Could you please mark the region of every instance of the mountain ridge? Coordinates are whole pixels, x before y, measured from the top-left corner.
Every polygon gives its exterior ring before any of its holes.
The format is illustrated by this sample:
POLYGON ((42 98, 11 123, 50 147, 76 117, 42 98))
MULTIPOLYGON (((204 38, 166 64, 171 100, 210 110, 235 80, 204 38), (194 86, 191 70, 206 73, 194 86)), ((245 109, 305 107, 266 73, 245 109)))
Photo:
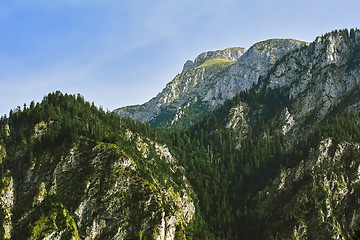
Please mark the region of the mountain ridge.
POLYGON ((230 48, 223 50, 201 53, 195 60, 193 65, 189 66, 189 62, 185 63, 183 72, 179 74, 170 82, 166 86, 158 95, 145 104, 125 107, 113 111, 119 114, 148 123, 153 126, 170 127, 174 125, 183 126, 190 126, 186 122, 193 122, 200 119, 221 104, 235 96, 239 92, 250 88, 252 85, 257 83, 259 76, 265 74, 270 68, 273 63, 287 52, 305 43, 296 40, 288 39, 272 39, 257 43, 245 52, 243 48, 230 48), (237 58, 235 62, 223 62, 223 64, 213 65, 206 67, 201 67, 205 60, 217 58, 219 59, 225 58, 229 60, 229 55, 235 55, 237 58), (188 119, 180 119, 185 115, 188 119))
POLYGON ((208 60, 216 58, 216 59, 220 59, 232 61, 236 61, 239 58, 244 54, 246 50, 245 48, 237 47, 233 47, 231 48, 227 48, 223 50, 219 50, 213 51, 204 52, 197 56, 194 61, 190 60, 186 61, 186 63, 184 64, 182 72, 185 72, 197 67, 201 65, 208 60))
MULTIPOLYGON (((216 56, 205 60, 199 65, 179 74, 168 86, 168 94, 155 97, 151 104, 158 107, 161 119, 149 119, 148 123, 158 128, 110 112, 106 112, 85 101, 82 96, 69 95, 58 92, 50 94, 40 103, 25 105, 0 118, 0 238, 41 239, 101 239, 105 238, 124 239, 156 239, 160 240, 197 239, 359 239, 360 235, 360 157, 360 29, 343 29, 324 34, 308 44, 281 40, 272 40, 259 43, 242 54, 235 62, 216 56), (203 86, 220 91, 219 84, 230 83, 239 76, 248 77, 253 84, 244 91, 230 93, 235 95, 231 99, 219 98, 212 99, 213 93, 197 91, 196 86, 203 86), (172 103, 181 103, 185 103, 179 111, 172 103), (259 69, 253 72, 256 60, 259 69)), ((149 106, 142 106, 145 112, 149 106)))
POLYGON ((0 133, 0 238, 5 239, 132 239, 136 236, 144 235, 144 239, 174 239, 175 235, 184 236, 184 230, 193 220, 195 213, 195 204, 191 197, 192 191, 183 173, 183 169, 177 162, 166 145, 157 141, 156 134, 146 126, 104 111, 85 101, 81 95, 70 95, 58 92, 47 95, 42 102, 37 104, 31 103, 29 108, 19 109, 10 113, 9 117, 2 117, 0 121, 1 128, 0 133))

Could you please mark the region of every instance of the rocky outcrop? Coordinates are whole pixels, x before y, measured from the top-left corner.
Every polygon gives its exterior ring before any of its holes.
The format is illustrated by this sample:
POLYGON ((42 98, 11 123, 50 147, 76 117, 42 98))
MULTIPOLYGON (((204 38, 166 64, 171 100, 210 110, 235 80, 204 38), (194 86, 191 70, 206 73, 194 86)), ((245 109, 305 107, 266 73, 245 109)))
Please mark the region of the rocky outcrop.
MULTIPOLYGON (((5 171, 1 176, 0 183, 0 215, 2 227, 2 231, 0 231, 0 238, 5 239, 9 239, 11 238, 12 226, 12 219, 14 203, 14 182, 12 176, 11 176, 9 171, 5 171)), ((6 156, 6 152, 5 148, 1 144, 0 146, 0 165, 2 164, 4 159, 6 156)))
MULTIPOLYGON (((187 126, 219 106, 242 90, 247 89, 208 117, 185 133, 172 135, 156 132, 146 126, 110 114, 104 125, 95 115, 89 115, 86 121, 81 118, 83 111, 73 118, 66 112, 60 114, 66 122, 74 118, 80 120, 69 126, 67 135, 78 126, 81 130, 75 141, 69 137, 59 146, 56 136, 61 134, 59 118, 48 120, 36 120, 28 127, 29 121, 11 118, 11 131, 5 120, 2 127, 0 147, 0 239, 152 239, 165 240, 185 238, 187 226, 192 223, 189 237, 194 226, 202 227, 201 234, 214 233, 214 238, 236 239, 245 235, 257 239, 351 239, 355 234, 360 235, 360 203, 358 197, 360 193, 360 135, 357 130, 360 110, 360 30, 342 30, 326 34, 307 44, 292 40, 270 40, 258 43, 245 52, 240 47, 205 53, 184 65, 184 70, 160 93, 146 104, 118 109, 119 114, 144 121, 156 126, 187 126), (191 187, 184 175, 185 171, 174 156, 180 157, 198 194, 200 217, 194 220, 195 210, 191 187), (154 139, 157 133, 168 140, 173 139, 173 149, 154 139), (133 129, 141 129, 146 137, 139 134, 133 129), (47 141, 57 141, 48 147, 47 141), (99 142, 107 140, 117 144, 99 142), (26 129, 18 134, 17 129, 26 129), (89 139, 96 136, 97 142, 89 139), (109 128, 112 124, 119 128, 109 128)), ((67 107, 51 107, 46 100, 44 105, 55 114, 67 107)), ((24 115, 31 116, 31 111, 24 111, 24 115)))
POLYGON ((318 38, 310 44, 288 54, 279 61, 271 71, 266 80, 262 84, 267 92, 278 91, 279 95, 285 97, 288 102, 288 106, 287 113, 291 115, 291 119, 297 123, 295 127, 291 128, 291 124, 284 129, 291 141, 295 141, 299 140, 299 136, 307 136, 299 133, 305 128, 310 129, 314 127, 328 115, 332 111, 344 101, 349 106, 353 103, 357 102, 358 98, 353 94, 356 90, 359 83, 360 75, 360 69, 357 67, 352 67, 359 63, 360 55, 360 30, 352 30, 350 35, 347 30, 330 32, 318 38))
POLYGON ((235 132, 235 139, 234 139, 237 145, 237 149, 240 149, 242 140, 245 139, 250 127, 246 115, 247 107, 245 103, 241 103, 237 106, 230 109, 229 118, 228 122, 226 127, 231 131, 235 132))
MULTIPOLYGON (((227 127, 233 132, 237 146, 241 146, 241 140, 247 137, 246 130, 252 127, 262 126, 265 121, 268 125, 258 135, 265 138, 269 137, 269 129, 278 134, 284 136, 284 149, 295 149, 302 152, 315 139, 322 139, 321 135, 332 136, 322 140, 316 148, 313 144, 306 158, 294 160, 290 158, 285 161, 296 161, 295 166, 287 167, 282 166, 276 178, 264 189, 257 194, 256 199, 257 203, 253 214, 255 229, 260 234, 253 239, 352 239, 358 230, 360 223, 360 217, 358 195, 360 190, 359 179, 359 161, 360 147, 358 141, 352 140, 348 142, 343 140, 335 133, 320 133, 316 131, 338 116, 344 116, 348 117, 359 113, 360 45, 360 30, 342 30, 332 32, 319 37, 312 43, 290 52, 276 62, 267 75, 251 92, 253 102, 242 99, 229 109, 227 127)), ((357 135, 344 127, 352 135, 357 135)), ((292 158, 297 158, 296 153, 292 158)))
MULTIPOLYGON (((0 146, 0 166, 3 171, 0 187, 1 216, 0 220, 2 239, 146 239, 173 240, 176 236, 184 236, 184 230, 194 217, 195 207, 190 195, 192 191, 183 174, 184 169, 177 165, 177 161, 171 154, 167 146, 126 130, 123 135, 125 143, 129 145, 135 152, 124 149, 114 144, 99 142, 95 143, 87 139, 83 139, 76 143, 67 151, 60 154, 55 150, 30 157, 25 146, 15 149, 9 150, 3 163, 6 152, 4 147, 0 146)), ((38 136, 40 127, 44 130, 49 124, 44 122, 35 125, 34 136, 38 136)))
POLYGON ((273 39, 257 43, 244 53, 245 50, 241 48, 231 48, 219 51, 202 53, 196 58, 194 62, 188 61, 184 66, 183 72, 179 74, 154 98, 142 105, 132 106, 116 109, 115 112, 121 115, 145 122, 149 123, 153 126, 186 126, 204 116, 227 100, 232 98, 241 91, 248 89, 258 82, 259 77, 267 74, 269 70, 274 63, 288 52, 295 49, 304 44, 303 42, 287 39, 273 39))
POLYGON ((358 205, 358 196, 360 193, 360 180, 359 169, 360 165, 358 159, 360 152, 360 145, 346 142, 336 143, 330 138, 321 141, 317 149, 312 152, 308 158, 301 161, 299 165, 293 168, 282 169, 280 175, 265 189, 258 194, 258 201, 256 209, 258 219, 257 220, 262 229, 266 229, 264 234, 260 238, 267 239, 271 236, 281 239, 289 238, 294 239, 351 239, 355 230, 357 230, 360 223, 360 210, 354 206, 358 205))
POLYGON ((182 72, 185 72, 197 67, 209 60, 212 59, 218 59, 227 60, 235 62, 237 60, 244 54, 246 50, 243 48, 237 47, 233 47, 235 48, 227 48, 223 50, 221 50, 205 52, 196 57, 194 61, 188 60, 184 65, 182 72))

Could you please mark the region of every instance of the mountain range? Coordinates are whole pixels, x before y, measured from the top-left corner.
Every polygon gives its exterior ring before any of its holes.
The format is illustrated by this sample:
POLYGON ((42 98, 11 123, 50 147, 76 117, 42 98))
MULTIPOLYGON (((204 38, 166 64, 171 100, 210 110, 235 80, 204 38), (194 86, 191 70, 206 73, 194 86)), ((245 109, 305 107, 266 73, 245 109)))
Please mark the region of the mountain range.
POLYGON ((108 113, 83 99, 81 95, 71 95, 55 92, 46 96, 41 103, 31 103, 15 109, 0 119, 0 238, 5 239, 259 239, 360 239, 360 29, 344 29, 331 32, 318 37, 311 43, 290 39, 272 39, 257 43, 248 49, 236 47, 202 53, 192 61, 187 61, 182 70, 156 97, 141 105, 123 107, 108 113))
POLYGON ((215 51, 206 52, 201 54, 193 61, 189 60, 184 64, 183 71, 179 74, 170 82, 166 86, 158 95, 146 103, 140 105, 132 106, 116 109, 115 112, 123 116, 149 123, 152 127, 172 127, 176 126, 185 127, 190 125, 203 117, 226 101, 232 98, 238 93, 248 89, 258 82, 259 77, 265 75, 274 63, 288 52, 306 43, 290 39, 273 39, 254 44, 250 49, 246 50, 238 47, 215 51))

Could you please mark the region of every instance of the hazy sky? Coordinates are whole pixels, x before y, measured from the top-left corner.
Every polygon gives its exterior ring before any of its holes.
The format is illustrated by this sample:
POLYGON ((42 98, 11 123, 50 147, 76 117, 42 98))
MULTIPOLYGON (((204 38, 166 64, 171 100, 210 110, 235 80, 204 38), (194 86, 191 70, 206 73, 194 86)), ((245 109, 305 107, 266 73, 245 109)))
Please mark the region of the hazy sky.
POLYGON ((310 42, 317 36, 336 29, 359 27, 360 21, 360 0, 354 0, 236 0, 141 0, 0 0, 0 115, 6 114, 12 109, 34 100, 39 102, 48 93, 58 90, 69 93, 80 93, 89 101, 110 110, 122 106, 143 103, 155 96, 180 71, 186 60, 193 59, 201 52, 239 46, 248 48, 256 42, 271 38, 293 38, 310 42))

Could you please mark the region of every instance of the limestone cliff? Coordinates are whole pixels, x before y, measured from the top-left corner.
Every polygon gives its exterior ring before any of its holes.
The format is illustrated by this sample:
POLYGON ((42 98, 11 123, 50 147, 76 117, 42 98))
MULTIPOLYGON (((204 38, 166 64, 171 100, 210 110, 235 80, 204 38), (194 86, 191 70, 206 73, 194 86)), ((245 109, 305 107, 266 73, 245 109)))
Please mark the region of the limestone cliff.
POLYGON ((265 75, 274 63, 288 52, 295 49, 304 44, 303 42, 287 39, 273 39, 257 43, 245 52, 243 48, 229 48, 224 50, 211 52, 202 53, 196 58, 194 62, 188 61, 184 66, 183 72, 179 74, 154 98, 144 104, 116 109, 115 112, 123 116, 149 123, 153 126, 188 126, 193 122, 200 119, 214 109, 233 97, 238 93, 243 90, 249 89, 252 85, 257 83, 260 76, 265 75))
POLYGON ((286 115, 287 126, 283 129, 291 141, 298 141, 303 134, 303 128, 310 130, 330 114, 339 110, 346 110, 345 107, 359 112, 357 103, 359 99, 356 93, 359 84, 360 74, 360 68, 355 66, 359 64, 360 40, 360 30, 352 30, 351 34, 347 31, 335 31, 319 37, 312 43, 288 54, 281 59, 273 68, 267 78, 262 84, 266 91, 259 94, 266 94, 266 92, 278 92, 279 98, 288 107, 281 113, 286 115))
POLYGON ((270 236, 283 239, 352 239, 352 234, 358 227, 360 223, 360 215, 358 199, 360 188, 359 162, 360 146, 356 144, 345 142, 336 143, 330 138, 324 140, 319 144, 318 148, 313 150, 309 157, 300 162, 295 168, 283 168, 277 178, 266 188, 258 194, 258 202, 256 207, 257 217, 257 221, 260 229, 267 229, 258 238, 268 239, 270 236))
POLYGON ((168 131, 160 131, 114 113, 107 113, 84 101, 81 96, 70 96, 56 92, 45 97, 42 103, 11 112, 9 117, 0 117, 0 239, 183 239, 187 237, 194 239, 350 239, 360 236, 360 160, 360 30, 352 29, 331 32, 317 38, 311 43, 307 44, 293 40, 269 40, 255 44, 248 50, 232 48, 204 53, 184 65, 184 69, 153 99, 143 105, 117 109, 119 114, 143 121, 159 127, 175 127, 168 131), (191 126, 180 131, 176 127, 191 126))
MULTIPOLYGON (((340 116, 344 119, 359 115, 360 43, 360 30, 350 30, 333 31, 317 38, 314 42, 288 53, 276 62, 265 77, 247 94, 242 94, 231 106, 228 111, 226 127, 232 131, 237 148, 241 149, 243 142, 255 128, 264 129, 257 132, 261 139, 273 138, 277 134, 282 135, 284 151, 301 151, 294 154, 276 156, 285 159, 274 178, 266 187, 257 193, 253 200, 254 213, 249 214, 254 217, 252 234, 257 234, 253 239, 352 239, 360 224, 360 217, 358 196, 360 187, 359 182, 359 140, 356 128, 334 121, 340 116), (342 132, 346 132, 348 141, 344 139, 342 132), (323 127, 332 124, 330 128, 323 127), (297 159, 300 155, 304 158, 297 159), (308 151, 305 155, 302 151, 308 151)), ((357 126, 357 119, 353 122, 357 126)))
POLYGON ((237 47, 233 47, 235 48, 229 48, 222 50, 213 51, 205 52, 196 57, 194 61, 189 60, 184 64, 182 72, 185 72, 197 67, 209 60, 212 59, 219 59, 231 61, 235 61, 234 62, 242 56, 246 50, 243 48, 237 47))
MULTIPOLYGON (((4 217, 1 221, 4 231, 3 239, 27 239, 31 238, 62 239, 102 239, 106 238, 119 239, 130 239, 137 235, 140 239, 150 239, 167 240, 174 239, 176 231, 181 231, 192 220, 195 210, 190 194, 190 189, 188 185, 179 186, 170 178, 159 179, 158 174, 143 166, 114 144, 93 144, 87 141, 83 141, 74 145, 66 155, 56 157, 51 154, 45 154, 36 158, 22 167, 16 176, 11 176, 11 171, 3 177, 4 185, 1 189, 0 199, 4 217)), ((180 172, 167 148, 152 141, 134 137, 128 141, 144 145, 138 149, 143 154, 153 148, 161 159, 168 162, 173 173, 180 172)), ((19 169, 25 159, 25 151, 19 149, 8 157, 8 164, 16 164, 19 169)), ((151 165, 155 160, 148 156, 143 156, 151 165)))
MULTIPOLYGON (((64 96, 57 92, 46 97, 42 103, 33 108, 17 112, 8 119, 0 122, 9 121, 11 133, 2 135, 3 131, 0 131, 0 142, 5 144, 0 146, 0 239, 146 239, 169 240, 185 236, 185 229, 194 218, 195 206, 191 197, 192 191, 184 174, 184 170, 177 162, 166 145, 141 134, 137 131, 131 130, 132 122, 122 123, 117 130, 111 129, 111 124, 106 114, 91 106, 80 97, 76 100, 71 96, 64 96), (117 131, 115 142, 94 141, 98 138, 94 134, 98 126, 103 126, 100 133, 117 131), (72 118, 67 118, 68 124, 62 118, 74 113, 77 109, 82 109, 72 118), (80 136, 71 137, 77 130, 88 128, 80 136), (49 116, 42 116, 40 111, 47 107, 49 116), (56 113, 49 110, 55 107, 58 109, 56 113), (68 130, 66 123, 73 128, 68 130), (38 118, 44 119, 36 124, 38 118), (90 118, 97 123, 92 124, 90 118)), ((112 123, 120 124, 120 118, 114 118, 112 123)))

